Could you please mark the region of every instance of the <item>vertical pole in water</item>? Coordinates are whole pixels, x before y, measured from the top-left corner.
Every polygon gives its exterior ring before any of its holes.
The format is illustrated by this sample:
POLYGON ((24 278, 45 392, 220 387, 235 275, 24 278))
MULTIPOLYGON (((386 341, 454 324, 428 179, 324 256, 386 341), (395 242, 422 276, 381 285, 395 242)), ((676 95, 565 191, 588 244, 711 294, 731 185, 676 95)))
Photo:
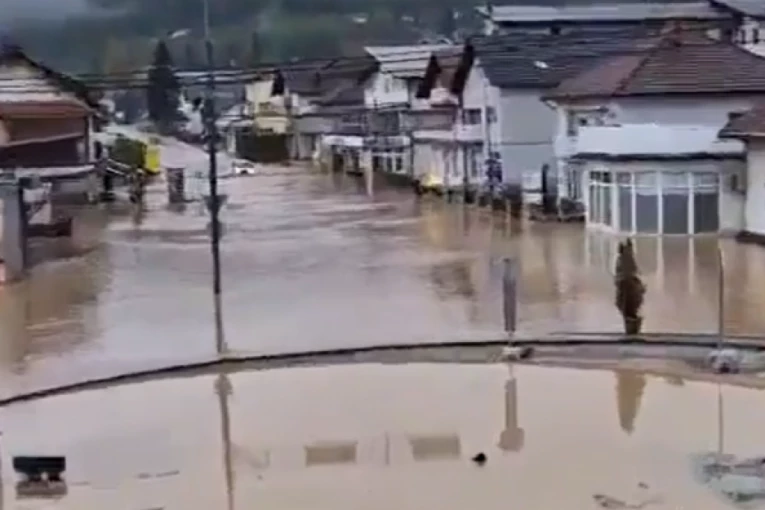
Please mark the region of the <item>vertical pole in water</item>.
POLYGON ((15 180, 0 184, 0 192, 2 196, 2 204, 3 210, 1 255, 4 267, 6 282, 15 282, 24 278, 27 267, 27 215, 23 195, 23 189, 20 183, 15 180))
POLYGON ((365 177, 366 189, 367 195, 371 197, 374 193, 374 173, 373 169, 368 165, 365 172, 365 177))
POLYGON ((723 255, 722 250, 718 245, 718 263, 719 267, 718 282, 718 338, 717 349, 719 350, 723 348, 724 342, 724 326, 725 306, 724 301, 725 297, 724 286, 724 281, 725 277, 723 255))
POLYGON ((513 259, 508 258, 503 261, 504 266, 503 281, 503 310, 505 331, 510 335, 515 334, 517 323, 517 277, 518 279, 517 262, 513 259))

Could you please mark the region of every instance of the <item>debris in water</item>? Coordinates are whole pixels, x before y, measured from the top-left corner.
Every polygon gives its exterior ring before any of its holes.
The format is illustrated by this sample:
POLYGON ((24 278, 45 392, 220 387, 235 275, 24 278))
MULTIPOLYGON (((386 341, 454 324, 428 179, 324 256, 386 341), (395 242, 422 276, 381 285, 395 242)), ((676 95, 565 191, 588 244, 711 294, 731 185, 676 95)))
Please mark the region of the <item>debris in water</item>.
POLYGON ((487 456, 482 452, 479 452, 479 453, 474 456, 473 456, 471 460, 478 465, 481 466, 485 464, 487 460, 487 456))

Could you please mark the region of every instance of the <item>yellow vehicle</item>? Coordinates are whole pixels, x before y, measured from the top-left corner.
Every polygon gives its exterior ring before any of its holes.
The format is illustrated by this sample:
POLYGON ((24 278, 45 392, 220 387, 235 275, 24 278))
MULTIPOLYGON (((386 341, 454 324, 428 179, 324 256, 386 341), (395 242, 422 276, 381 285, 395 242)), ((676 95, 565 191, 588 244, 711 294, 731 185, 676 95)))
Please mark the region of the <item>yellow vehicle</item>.
POLYGON ((159 139, 155 137, 151 137, 145 147, 145 170, 151 175, 156 175, 160 173, 160 154, 159 139))

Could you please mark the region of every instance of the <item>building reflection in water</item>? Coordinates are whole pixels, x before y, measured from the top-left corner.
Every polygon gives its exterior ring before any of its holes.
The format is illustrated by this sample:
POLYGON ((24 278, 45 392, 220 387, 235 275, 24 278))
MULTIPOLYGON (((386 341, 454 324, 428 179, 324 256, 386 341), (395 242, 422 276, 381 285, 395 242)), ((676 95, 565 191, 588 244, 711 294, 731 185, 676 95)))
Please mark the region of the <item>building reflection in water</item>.
POLYGON ((446 435, 429 435, 409 436, 408 440, 410 445, 413 458, 416 461, 421 461, 438 460, 459 458, 461 454, 461 442, 459 436, 455 434, 450 434, 446 435))
POLYGON ((525 440, 525 430, 519 426, 518 419, 518 396, 517 379, 515 375, 513 364, 508 364, 509 373, 508 378, 505 384, 504 399, 505 412, 504 427, 500 434, 498 446, 505 452, 519 452, 523 447, 525 440))
POLYGON ((333 464, 342 464, 355 463, 357 459, 357 441, 341 441, 339 442, 325 442, 304 446, 305 458, 305 466, 311 466, 333 464))
POLYGON ((637 371, 627 370, 615 370, 616 382, 616 389, 618 416, 621 429, 628 434, 632 434, 640 408, 646 384, 646 379, 645 375, 637 371))

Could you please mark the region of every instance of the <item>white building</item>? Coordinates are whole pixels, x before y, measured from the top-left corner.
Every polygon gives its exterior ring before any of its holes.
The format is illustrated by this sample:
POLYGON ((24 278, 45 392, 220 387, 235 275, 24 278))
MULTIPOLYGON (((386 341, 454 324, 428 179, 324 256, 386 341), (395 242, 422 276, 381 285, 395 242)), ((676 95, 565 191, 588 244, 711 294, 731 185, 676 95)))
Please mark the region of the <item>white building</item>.
MULTIPOLYGON (((711 40, 696 34, 672 32, 655 42, 651 51, 628 54, 607 59, 574 77, 565 81, 544 99, 556 110, 558 121, 555 148, 559 171, 559 194, 593 205, 588 196, 590 179, 598 179, 598 174, 583 166, 577 154, 581 152, 580 135, 586 128, 602 126, 615 129, 632 124, 656 124, 664 126, 696 126, 719 131, 733 115, 750 109, 765 97, 765 60, 731 43, 711 40)), ((741 179, 720 179, 720 197, 743 192, 741 179)), ((726 222, 726 212, 721 212, 720 230, 736 230, 736 221, 726 222)), ((633 148, 636 153, 650 151, 651 140, 642 136, 635 141, 645 144, 645 151, 639 147, 633 148)), ((657 233, 671 233, 658 224, 657 233)), ((658 178, 662 183, 675 177, 658 178)), ((718 168, 717 173, 721 175, 728 171, 718 168)))
POLYGON ((741 230, 742 239, 750 239, 765 245, 765 108, 761 105, 746 113, 736 116, 724 127, 720 134, 721 138, 731 138, 743 140, 746 145, 746 177, 744 184, 746 191, 744 211, 744 223, 741 230))
POLYGON ((486 183, 486 176, 483 170, 491 137, 490 128, 496 124, 496 113, 488 106, 488 83, 482 69, 473 63, 474 49, 470 46, 465 48, 434 51, 422 80, 412 112, 414 152, 415 176, 428 187, 445 188, 480 188, 486 183))
POLYGON ((626 124, 621 126, 585 127, 580 130, 573 151, 573 158, 580 164, 583 199, 587 212, 587 226, 626 235, 737 233, 744 227, 745 175, 744 146, 737 140, 719 140, 717 127, 644 124, 626 124))
POLYGON ((409 111, 414 107, 419 83, 425 72, 433 52, 453 49, 454 45, 444 44, 426 45, 371 47, 364 48, 378 63, 378 72, 365 82, 364 101, 367 111, 368 131, 365 143, 366 150, 363 159, 370 164, 373 170, 412 176, 415 156, 412 151, 413 126, 408 126, 406 120, 409 111))

